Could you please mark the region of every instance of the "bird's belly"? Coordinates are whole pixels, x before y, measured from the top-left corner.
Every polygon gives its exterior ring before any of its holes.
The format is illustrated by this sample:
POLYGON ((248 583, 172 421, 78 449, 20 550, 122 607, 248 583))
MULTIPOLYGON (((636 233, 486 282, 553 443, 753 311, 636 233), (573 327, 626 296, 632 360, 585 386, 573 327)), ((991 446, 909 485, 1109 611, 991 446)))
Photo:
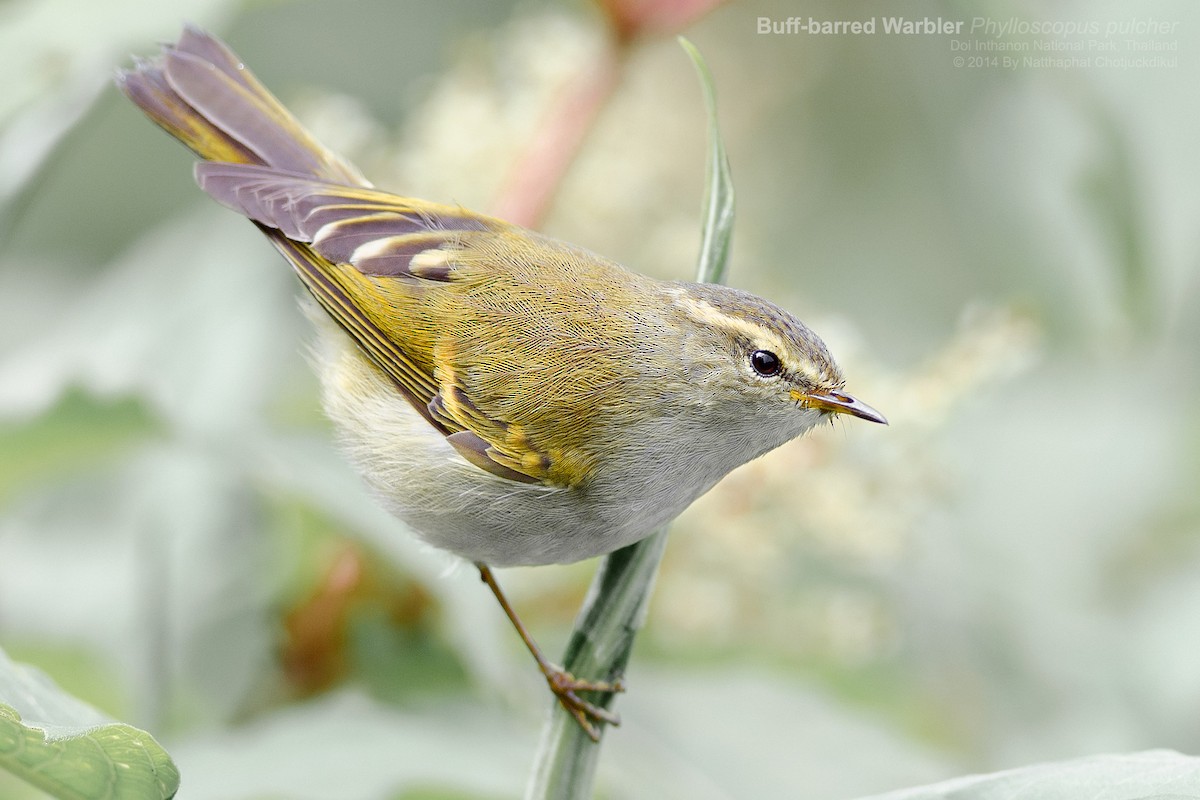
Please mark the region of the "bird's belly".
POLYGON ((617 491, 593 491, 519 483, 495 476, 466 461, 359 352, 343 333, 322 326, 323 402, 354 464, 386 508, 405 523, 424 541, 470 560, 500 566, 569 563, 605 554, 643 538, 679 511, 657 497, 625 498, 617 491))
POLYGON ((493 476, 464 461, 455 451, 441 461, 432 461, 417 479, 401 485, 374 480, 380 475, 367 476, 388 510, 405 522, 422 540, 470 560, 497 566, 536 565, 574 562, 602 555, 639 540, 654 529, 631 518, 617 525, 608 521, 603 510, 573 489, 548 489, 509 482, 493 476))

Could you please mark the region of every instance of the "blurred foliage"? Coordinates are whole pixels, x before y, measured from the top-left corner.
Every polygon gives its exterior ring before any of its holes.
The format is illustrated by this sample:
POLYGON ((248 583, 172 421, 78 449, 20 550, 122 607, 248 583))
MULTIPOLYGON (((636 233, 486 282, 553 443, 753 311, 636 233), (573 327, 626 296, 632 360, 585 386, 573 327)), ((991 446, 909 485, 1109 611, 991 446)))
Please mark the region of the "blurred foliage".
POLYGON ((109 720, 89 706, 66 694, 38 671, 15 663, 0 649, 0 713, 0 771, 19 777, 63 800, 87 800, 107 797, 158 800, 174 797, 179 785, 179 771, 155 740, 145 732, 109 720))
MULTIPOLYGON (((607 743, 600 776, 602 797, 845 797, 1035 761, 1153 748, 1200 752, 1200 502, 1200 333, 1198 7, 1180 1, 1139 3, 1136 16, 1179 22, 1176 68, 957 70, 941 37, 758 36, 756 17, 849 18, 843 3, 756 0, 720 7, 687 30, 713 68, 740 206, 730 281, 789 306, 823 335, 849 375, 850 388, 890 416, 886 431, 850 424, 815 433, 739 470, 679 519, 620 707, 625 723, 607 743)), ((590 5, 469 0, 441 3, 38 0, 0 8, 7 91, 0 102, 0 645, 111 715, 151 731, 179 763, 187 797, 517 797, 547 699, 506 623, 474 576, 418 544, 371 502, 339 455, 319 409, 294 282, 255 231, 196 192, 187 154, 154 129, 107 84, 112 70, 191 20, 218 31, 313 128, 382 186, 487 211, 548 106, 603 45, 604 16, 590 5)), ((634 45, 615 94, 568 175, 544 229, 654 275, 687 277, 698 241, 705 128, 689 65, 673 41, 645 38, 634 45)), ((505 574, 514 602, 549 649, 561 646, 593 566, 586 564, 505 574)), ((927 0, 905 8, 913 16, 1126 20, 1125 4, 927 0)), ((895 12, 881 1, 856 4, 853 18, 895 12)), ((0 776, 0 796, 29 795, 0 776)))
POLYGON ((868 800, 948 800, 974 797, 1001 800, 1005 798, 1036 797, 1042 800, 1067 800, 1074 798, 1101 796, 1115 800, 1183 800, 1196 797, 1200 784, 1200 760, 1167 751, 1149 751, 1135 754, 1099 756, 1052 764, 1039 765, 987 775, 977 775, 951 780, 930 786, 879 795, 868 800))

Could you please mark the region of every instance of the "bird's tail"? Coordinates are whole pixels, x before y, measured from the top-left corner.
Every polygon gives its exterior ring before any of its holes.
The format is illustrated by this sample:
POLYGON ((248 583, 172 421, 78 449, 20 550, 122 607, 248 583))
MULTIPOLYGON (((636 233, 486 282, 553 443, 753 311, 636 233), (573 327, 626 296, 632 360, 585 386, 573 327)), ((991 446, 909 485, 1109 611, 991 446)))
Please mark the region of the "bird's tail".
MULTIPOLYGON (((154 121, 202 159, 226 165, 197 165, 197 180, 216 200, 248 217, 290 263, 305 287, 419 412, 438 430, 447 431, 445 423, 435 418, 428 405, 438 389, 358 303, 350 286, 365 279, 350 262, 354 250, 327 250, 337 263, 313 247, 312 240, 325 223, 343 222, 354 225, 356 216, 378 223, 383 216, 386 231, 407 242, 403 234, 426 234, 435 229, 452 236, 428 215, 439 208, 419 201, 384 203, 357 169, 314 139, 223 42, 189 25, 174 45, 165 45, 159 58, 138 61, 132 69, 119 72, 116 80, 122 91, 154 121), (433 228, 420 228, 426 219, 433 228), (303 227, 314 219, 312 230, 303 227)), ((482 223, 452 209, 449 215, 460 229, 481 230, 482 223)), ((426 241, 418 250, 436 247, 426 241)), ((349 237, 361 236, 361 228, 349 237)))
POLYGON ((156 123, 205 160, 256 164, 336 183, 369 185, 356 168, 315 140, 224 43, 196 27, 187 26, 176 44, 164 46, 160 57, 138 61, 132 69, 119 72, 116 80, 120 89, 156 123))

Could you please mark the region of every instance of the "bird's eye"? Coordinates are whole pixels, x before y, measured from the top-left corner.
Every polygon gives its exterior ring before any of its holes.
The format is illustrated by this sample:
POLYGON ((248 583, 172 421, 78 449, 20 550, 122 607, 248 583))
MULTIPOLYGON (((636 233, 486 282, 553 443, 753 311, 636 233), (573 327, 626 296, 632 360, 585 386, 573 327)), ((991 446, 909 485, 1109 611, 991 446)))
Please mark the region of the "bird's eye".
POLYGON ((755 350, 750 355, 750 362, 753 369, 760 375, 766 377, 772 377, 778 375, 782 369, 782 362, 776 354, 770 351, 764 350, 755 350))

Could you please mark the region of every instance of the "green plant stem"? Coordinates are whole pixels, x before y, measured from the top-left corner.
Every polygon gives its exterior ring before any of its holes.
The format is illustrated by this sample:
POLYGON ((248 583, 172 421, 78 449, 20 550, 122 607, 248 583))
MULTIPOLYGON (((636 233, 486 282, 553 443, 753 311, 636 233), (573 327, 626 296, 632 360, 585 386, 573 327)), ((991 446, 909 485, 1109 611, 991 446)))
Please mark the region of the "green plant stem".
MULTIPOLYGON (((666 546, 667 530, 664 526, 646 539, 603 557, 578 618, 563 659, 563 667, 574 676, 591 680, 616 681, 624 674, 637 632, 643 624, 660 562, 666 546)), ((530 800, 571 800, 591 797, 600 747, 555 701, 542 735, 526 797, 530 800)), ((734 213, 734 195, 729 167, 716 120, 716 104, 711 75, 697 49, 684 38, 678 39, 693 61, 699 76, 709 120, 709 147, 703 229, 696 278, 702 282, 722 282, 728 258, 734 213)), ((614 693, 593 693, 587 699, 604 708, 612 706, 614 693)), ((598 723, 601 737, 604 733, 604 724, 598 723)))
MULTIPOLYGON (((643 622, 660 561, 666 545, 668 530, 664 527, 645 539, 615 552, 602 559, 565 652, 563 665, 571 674, 614 680, 622 675, 631 653, 635 637, 643 622)), ((562 707, 555 701, 551 717, 544 726, 527 798, 590 798, 600 748, 562 707)), ((605 709, 612 704, 615 695, 611 693, 590 693, 588 699, 605 709)))

